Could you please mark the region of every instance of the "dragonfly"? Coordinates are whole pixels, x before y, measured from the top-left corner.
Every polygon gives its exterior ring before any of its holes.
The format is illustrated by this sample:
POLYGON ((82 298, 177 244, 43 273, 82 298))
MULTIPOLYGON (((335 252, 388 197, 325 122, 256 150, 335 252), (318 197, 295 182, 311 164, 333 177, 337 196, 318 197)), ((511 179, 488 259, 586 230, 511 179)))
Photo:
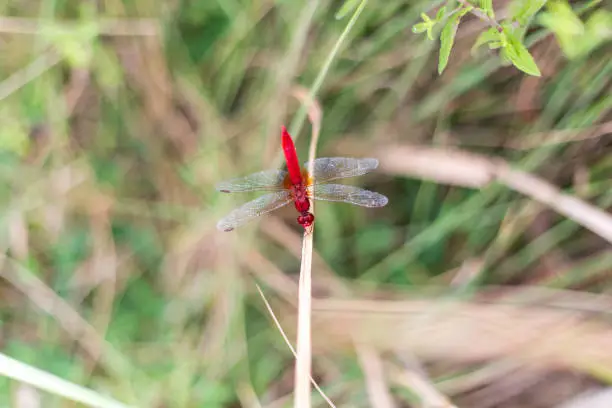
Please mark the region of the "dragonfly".
POLYGON ((312 175, 308 171, 309 161, 300 167, 297 153, 292 139, 286 128, 281 126, 281 143, 286 163, 287 170, 266 170, 243 177, 231 179, 217 184, 216 189, 221 192, 226 193, 261 191, 269 193, 247 203, 231 212, 217 223, 217 228, 222 231, 230 231, 260 216, 282 207, 292 202, 298 212, 297 223, 308 229, 314 222, 314 216, 310 210, 312 199, 349 203, 355 205, 372 208, 385 206, 388 202, 388 197, 378 193, 348 185, 329 183, 334 180, 362 175, 370 172, 378 167, 378 160, 374 158, 358 158, 338 157, 318 158, 314 160, 312 175))

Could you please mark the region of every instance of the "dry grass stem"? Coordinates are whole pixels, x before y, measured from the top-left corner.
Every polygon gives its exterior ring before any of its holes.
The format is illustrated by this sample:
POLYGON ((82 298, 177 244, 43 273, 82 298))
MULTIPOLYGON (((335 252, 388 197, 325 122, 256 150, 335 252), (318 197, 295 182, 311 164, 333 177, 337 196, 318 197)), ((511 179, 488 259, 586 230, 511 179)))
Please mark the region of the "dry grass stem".
MULTIPOLYGON (((314 225, 304 231, 299 283, 298 306, 297 353, 296 361, 295 386, 295 398, 294 403, 296 408, 311 408, 311 395, 310 384, 312 357, 311 334, 312 274, 313 241, 314 225)), ((313 174, 315 154, 320 130, 320 125, 322 113, 320 106, 315 99, 307 107, 308 116, 312 127, 312 133, 309 150, 309 159, 308 170, 309 174, 313 174)), ((309 94, 297 87, 293 95, 303 103, 307 102, 309 94)), ((314 201, 311 200, 310 212, 314 214, 314 201)))
POLYGON ((298 292, 295 282, 273 263, 258 251, 252 250, 242 259, 243 265, 252 272, 252 274, 272 289, 287 302, 291 305, 297 307, 296 296, 298 292))
POLYGON ((500 159, 473 154, 456 149, 443 149, 420 146, 393 146, 378 149, 376 153, 381 162, 381 170, 389 174, 409 176, 445 184, 457 185, 470 188, 483 188, 493 181, 497 181, 518 192, 546 205, 612 243, 612 216, 598 208, 580 199, 562 192, 556 187, 538 177, 528 173, 512 169, 509 164, 500 159))
POLYGON ((422 407, 433 408, 457 408, 426 379, 422 376, 414 371, 410 370, 399 370, 392 370, 390 375, 394 382, 407 388, 417 394, 421 401, 422 407))
POLYGON ((457 377, 441 381, 436 384, 436 388, 448 395, 454 395, 466 392, 472 389, 480 388, 488 384, 497 379, 505 377, 513 374, 521 369, 522 365, 513 361, 507 360, 501 360, 487 364, 483 367, 457 377))
POLYGON ((612 328, 602 319, 597 319, 588 313, 541 306, 522 306, 507 304, 454 302, 452 313, 438 314, 435 319, 425 319, 437 305, 436 300, 392 301, 326 299, 313 302, 313 327, 319 335, 314 339, 314 346, 321 351, 328 351, 351 347, 354 338, 378 350, 408 350, 420 357, 470 363, 502 358, 507 358, 537 366, 568 367, 592 373, 612 372, 612 357, 605 346, 612 341, 612 328), (396 338, 401 338, 403 342, 397 343, 396 338))
POLYGON ((104 408, 127 408, 128 406, 107 397, 101 395, 94 391, 66 381, 58 377, 20 362, 5 355, 0 353, 0 375, 31 385, 39 389, 64 397, 91 407, 104 408))
POLYGON ((395 408, 396 405, 392 397, 387 384, 383 364, 381 358, 375 350, 368 346, 363 346, 357 343, 356 348, 357 354, 365 377, 367 390, 371 406, 374 408, 395 408))
POLYGON ((612 133, 612 120, 598 125, 587 128, 549 131, 550 132, 542 132, 531 134, 517 141, 513 141, 507 144, 507 147, 519 150, 535 149, 544 146, 550 146, 565 143, 574 143, 588 140, 601 138, 612 133))
MULTIPOLYGON (((159 21, 154 19, 100 19, 95 21, 99 33, 104 35, 117 36, 153 36, 159 34, 159 21)), ((32 19, 13 17, 0 17, 0 32, 20 34, 37 34, 42 32, 44 28, 43 22, 39 19, 32 19)), ((84 23, 80 22, 74 22, 50 20, 48 23, 62 28, 66 30, 76 30, 84 23)))
MULTIPOLYGON (((265 304, 266 307, 282 337, 296 359, 297 359, 297 354, 289 339, 284 331, 271 306, 259 285, 256 284, 256 287, 265 304)), ((328 403, 330 407, 335 408, 335 406, 331 400, 327 396, 312 377, 309 373, 309 379, 315 388, 320 394, 324 400, 328 403)))
POLYGON ((249 408, 264 408, 261 404, 255 391, 250 383, 245 382, 238 385, 236 392, 239 399, 242 407, 249 408))
POLYGON ((559 213, 571 219, 605 239, 612 244, 612 216, 600 209, 584 201, 572 196, 563 193, 556 187, 537 177, 525 172, 510 169, 509 167, 499 165, 496 170, 498 180, 510 188, 545 204, 559 213))
POLYGON ((59 54, 52 50, 47 51, 39 56, 27 66, 19 71, 14 73, 9 77, 0 83, 0 100, 3 100, 30 82, 46 72, 61 61, 61 58, 59 54))
POLYGON ((458 150, 440 149, 423 146, 408 146, 402 145, 382 148, 377 150, 376 154, 380 161, 380 170, 388 174, 401 175, 407 175, 440 183, 473 188, 482 188, 493 180, 493 163, 490 159, 458 150))

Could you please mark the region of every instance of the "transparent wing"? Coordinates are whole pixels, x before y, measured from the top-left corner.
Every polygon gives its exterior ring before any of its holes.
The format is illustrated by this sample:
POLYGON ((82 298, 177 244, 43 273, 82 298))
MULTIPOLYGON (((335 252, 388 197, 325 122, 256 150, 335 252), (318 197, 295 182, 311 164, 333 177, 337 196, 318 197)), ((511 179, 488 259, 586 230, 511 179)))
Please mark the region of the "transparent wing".
POLYGON ((227 193, 234 192, 263 191, 273 191, 283 189, 283 182, 287 172, 283 170, 266 170, 243 177, 231 179, 221 182, 216 185, 216 190, 227 193))
POLYGON ((314 200, 322 200, 343 202, 366 207, 384 207, 388 202, 388 198, 381 194, 349 185, 331 184, 324 184, 320 185, 316 184, 308 188, 309 192, 314 192, 314 200))
POLYGON ((291 197, 289 191, 284 190, 265 195, 249 202, 231 212, 217 223, 217 229, 224 231, 230 231, 239 226, 259 216, 272 211, 285 205, 291 201, 291 197))
MULTIPOLYGON (((359 158, 334 157, 330 158, 319 158, 314 160, 314 183, 321 183, 341 178, 353 177, 365 174, 377 168, 378 166, 378 160, 374 158, 359 158)), ((308 168, 308 162, 306 162, 304 167, 308 168)))

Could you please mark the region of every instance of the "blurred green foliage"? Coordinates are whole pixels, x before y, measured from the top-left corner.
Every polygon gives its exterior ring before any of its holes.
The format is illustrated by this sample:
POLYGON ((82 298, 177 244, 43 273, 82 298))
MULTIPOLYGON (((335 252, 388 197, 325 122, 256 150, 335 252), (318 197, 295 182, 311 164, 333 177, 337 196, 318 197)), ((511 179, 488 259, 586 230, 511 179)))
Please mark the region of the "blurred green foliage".
MULTIPOLYGON (((217 219, 247 197, 225 198, 214 193, 214 182, 274 166, 270 157, 278 153, 277 124, 290 123, 298 105, 288 96, 295 83, 310 88, 360 1, 321 2, 311 18, 301 2, 217 1, 184 1, 163 5, 143 0, 86 7, 68 0, 30 5, 26 3, 0 5, 3 15, 32 23, 34 33, 5 33, 0 44, 2 90, 16 83, 13 74, 25 71, 47 50, 60 58, 59 64, 46 66, 0 101, 1 240, 8 254, 46 283, 61 298, 88 320, 141 377, 124 377, 83 355, 52 318, 33 306, 29 295, 8 285, 1 327, 5 353, 69 380, 157 406, 236 407, 252 392, 267 403, 291 392, 292 357, 252 287, 273 267, 259 264, 253 250, 293 280, 300 264, 287 248, 251 226, 227 236, 213 229, 217 219), (163 37, 120 33, 115 18, 128 23, 120 29, 134 30, 152 13, 163 37), (28 256, 16 259, 21 235, 13 219, 16 210, 24 215, 28 256), (52 175, 67 165, 84 179, 68 189, 52 175)), ((612 164, 606 139, 539 144, 538 134, 588 129, 610 120, 610 13, 595 3, 578 9, 560 1, 514 1, 508 17, 471 35, 462 31, 477 10, 491 24, 501 13, 487 0, 466 4, 451 2, 369 2, 337 55, 317 97, 324 112, 319 156, 343 155, 342 146, 364 144, 361 153, 389 144, 459 145, 464 149, 505 158, 524 170, 538 172, 570 193, 587 190, 583 197, 603 208, 610 208, 609 179, 612 164), (496 50, 518 69, 506 68, 497 55, 474 52, 481 44, 496 50), (526 74, 537 76, 549 69, 530 95, 526 74), (559 45, 568 60, 546 56, 559 45), (577 183, 574 176, 584 169, 586 182, 577 183)), ((391 288, 401 295, 429 284, 448 284, 447 274, 474 257, 486 263, 472 284, 508 284, 527 277, 547 255, 568 252, 572 267, 563 278, 547 284, 564 288, 602 270, 601 241, 569 219, 552 218, 541 233, 519 218, 515 232, 505 224, 526 199, 497 185, 480 190, 446 186, 380 171, 356 181, 389 196, 391 204, 380 210, 367 210, 343 204, 317 203, 316 250, 338 278, 362 288, 391 288)), ((367 405, 360 364, 352 354, 340 352, 317 358, 334 367, 324 388, 355 407, 367 405)), ((293 308, 271 287, 264 287, 279 314, 293 308)), ((296 134, 301 159, 305 160, 308 131, 296 134)), ((292 211, 278 215, 298 234, 292 211)), ((411 393, 399 389, 395 395, 404 402, 415 401, 411 393)), ((5 398, 14 382, 0 381, 0 395, 5 398)))

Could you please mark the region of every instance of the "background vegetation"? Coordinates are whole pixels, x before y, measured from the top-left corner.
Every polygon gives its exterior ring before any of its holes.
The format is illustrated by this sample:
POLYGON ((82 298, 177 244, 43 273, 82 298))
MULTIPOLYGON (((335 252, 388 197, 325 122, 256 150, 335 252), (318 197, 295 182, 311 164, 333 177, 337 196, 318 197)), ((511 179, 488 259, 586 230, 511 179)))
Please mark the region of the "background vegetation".
MULTIPOLYGON (((215 182, 279 165, 279 125, 291 123, 301 157, 305 160, 310 130, 296 97, 311 89, 323 111, 318 156, 375 156, 381 160, 380 170, 354 182, 389 196, 389 206, 374 211, 335 203, 317 203, 314 265, 313 376, 338 407, 436 406, 493 407, 552 407, 590 388, 604 388, 612 379, 610 298, 612 176, 611 15, 606 2, 482 1, 456 21, 447 13, 467 7, 467 2, 446 4, 446 14, 437 13, 443 2, 229 0, 183 1, 119 0, 93 1, 4 1, 0 6, 0 227, 0 343, 2 347, 0 405, 22 407, 78 406, 68 400, 71 382, 97 391, 90 399, 107 395, 130 405, 148 407, 281 407, 292 405, 293 358, 255 286, 258 282, 291 340, 294 336, 301 233, 292 209, 283 210, 229 234, 214 229, 218 219, 251 196, 222 196, 214 190, 215 182), (494 24, 503 24, 508 37, 492 37, 494 24), (50 393, 27 385, 45 380, 50 393), (532 5, 523 22, 512 18, 532 5)), ((318 394, 312 396, 317 407, 326 405, 318 394)))

